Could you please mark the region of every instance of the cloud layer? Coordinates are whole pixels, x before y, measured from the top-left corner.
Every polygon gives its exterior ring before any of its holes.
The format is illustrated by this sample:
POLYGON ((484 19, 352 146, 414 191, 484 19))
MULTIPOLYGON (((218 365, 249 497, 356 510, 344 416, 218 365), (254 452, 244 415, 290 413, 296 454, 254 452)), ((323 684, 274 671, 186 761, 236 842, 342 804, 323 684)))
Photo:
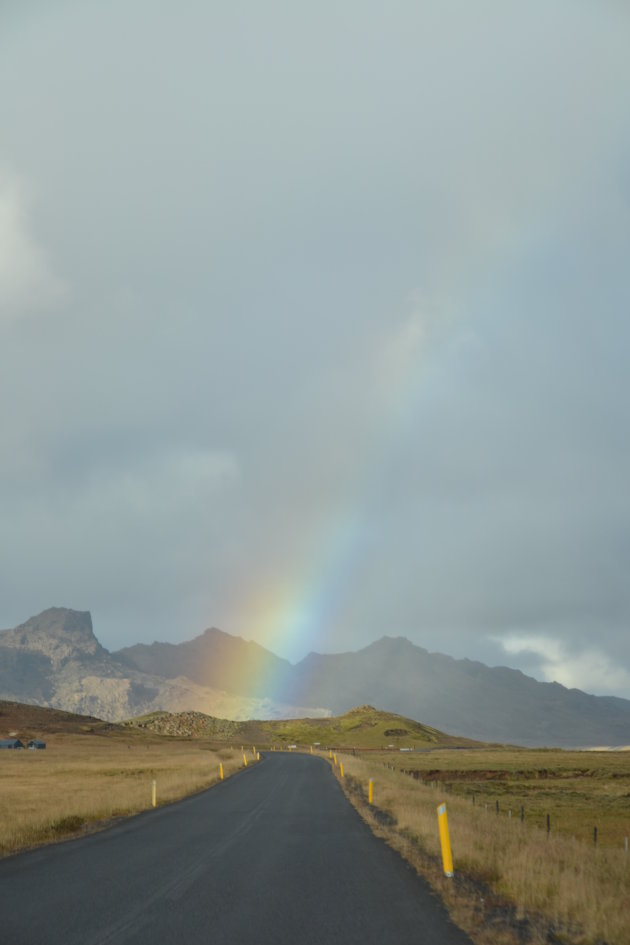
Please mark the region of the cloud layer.
POLYGON ((0 15, 0 84, 5 140, 0 187, 0 573, 1 625, 9 626, 54 603, 92 610, 97 634, 112 648, 139 640, 184 639, 213 623, 298 659, 310 649, 356 648, 384 634, 402 634, 432 649, 521 667, 535 675, 630 697, 628 445, 628 251, 630 247, 627 13, 621 5, 416 3, 300 5, 119 2, 96 6, 68 3, 13 5, 0 15))

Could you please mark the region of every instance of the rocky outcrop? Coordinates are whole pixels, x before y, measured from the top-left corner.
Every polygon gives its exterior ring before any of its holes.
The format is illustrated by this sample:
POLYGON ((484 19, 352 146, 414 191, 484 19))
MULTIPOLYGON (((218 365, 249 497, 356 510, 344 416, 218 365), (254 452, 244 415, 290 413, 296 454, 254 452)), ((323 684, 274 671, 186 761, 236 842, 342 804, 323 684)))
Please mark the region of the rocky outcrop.
POLYGON ((66 661, 84 658, 104 657, 108 652, 101 646, 93 632, 91 616, 89 612, 81 612, 59 607, 51 608, 13 629, 0 633, 0 646, 28 653, 40 654, 48 659, 53 669, 58 670, 66 661))

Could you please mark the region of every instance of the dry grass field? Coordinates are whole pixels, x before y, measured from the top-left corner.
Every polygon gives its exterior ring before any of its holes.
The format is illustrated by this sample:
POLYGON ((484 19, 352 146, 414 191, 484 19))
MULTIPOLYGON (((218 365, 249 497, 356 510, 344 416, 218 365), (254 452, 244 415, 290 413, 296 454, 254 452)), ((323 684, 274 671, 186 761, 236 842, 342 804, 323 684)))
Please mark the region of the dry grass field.
MULTIPOLYGON (((219 763, 223 764, 225 778, 243 766, 242 756, 238 748, 225 747, 217 748, 202 740, 169 739, 133 732, 121 732, 116 729, 99 733, 98 728, 94 732, 45 734, 47 749, 38 751, 26 750, 0 752, 0 855, 7 855, 23 848, 53 841, 104 826, 114 818, 126 816, 148 809, 152 802, 152 780, 156 780, 158 806, 211 786, 219 777, 219 763)), ((249 763, 253 760, 250 748, 249 763)))
POLYGON ((428 877, 443 896, 454 915, 479 943, 494 945, 503 942, 559 942, 586 945, 629 945, 630 936, 630 863, 623 841, 630 833, 630 753, 594 753, 498 749, 359 756, 338 755, 344 766, 346 792, 367 820, 428 877), (444 800, 447 804, 456 879, 449 880, 442 876, 436 808, 444 800), (368 778, 374 780, 374 807, 367 805, 368 778), (598 843, 593 845, 593 826, 598 826, 598 843), (550 813, 550 834, 546 829, 546 813, 550 813), (520 806, 524 806, 525 820, 520 820, 520 806), (404 771, 416 770, 418 780, 404 771))

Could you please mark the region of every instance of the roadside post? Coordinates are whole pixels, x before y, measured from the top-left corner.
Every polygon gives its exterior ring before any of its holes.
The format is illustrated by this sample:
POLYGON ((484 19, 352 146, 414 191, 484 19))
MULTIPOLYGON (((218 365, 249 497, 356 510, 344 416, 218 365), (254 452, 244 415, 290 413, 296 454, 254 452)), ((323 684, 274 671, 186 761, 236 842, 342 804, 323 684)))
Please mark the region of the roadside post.
POLYGON ((343 763, 342 765, 342 763, 339 764, 340 772, 340 776, 343 780, 344 777, 343 763))
POLYGON ((157 803, 157 784, 155 778, 152 782, 152 807, 156 809, 157 803))
POLYGON ((220 780, 224 780, 224 776, 223 765, 222 763, 219 763, 219 774, 220 780))
POLYGON ((244 767, 246 767, 248 766, 247 759, 245 753, 243 753, 243 763, 244 767))
POLYGON ((369 779, 368 792, 368 802, 371 806, 373 803, 373 779, 369 779))
POLYGON ((446 808, 446 804, 442 803, 437 807, 438 823, 441 847, 444 874, 448 877, 453 877, 454 873, 447 816, 446 808))

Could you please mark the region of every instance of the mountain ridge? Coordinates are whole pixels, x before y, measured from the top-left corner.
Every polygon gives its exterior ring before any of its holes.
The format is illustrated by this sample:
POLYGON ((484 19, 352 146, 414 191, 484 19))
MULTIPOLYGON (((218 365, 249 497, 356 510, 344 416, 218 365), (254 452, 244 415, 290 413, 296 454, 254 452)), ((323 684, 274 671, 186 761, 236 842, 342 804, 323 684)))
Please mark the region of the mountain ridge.
POLYGON ((12 630, 0 631, 0 697, 92 714, 114 721, 149 712, 194 710, 226 719, 339 716, 358 704, 377 704, 384 710, 420 720, 424 724, 465 738, 537 746, 579 747, 630 744, 630 701, 611 696, 596 696, 555 683, 542 683, 510 667, 490 667, 480 662, 427 651, 401 636, 384 636, 357 651, 334 654, 310 653, 294 665, 256 643, 211 627, 184 643, 137 644, 109 654, 94 635, 90 613, 52 607, 12 630))

